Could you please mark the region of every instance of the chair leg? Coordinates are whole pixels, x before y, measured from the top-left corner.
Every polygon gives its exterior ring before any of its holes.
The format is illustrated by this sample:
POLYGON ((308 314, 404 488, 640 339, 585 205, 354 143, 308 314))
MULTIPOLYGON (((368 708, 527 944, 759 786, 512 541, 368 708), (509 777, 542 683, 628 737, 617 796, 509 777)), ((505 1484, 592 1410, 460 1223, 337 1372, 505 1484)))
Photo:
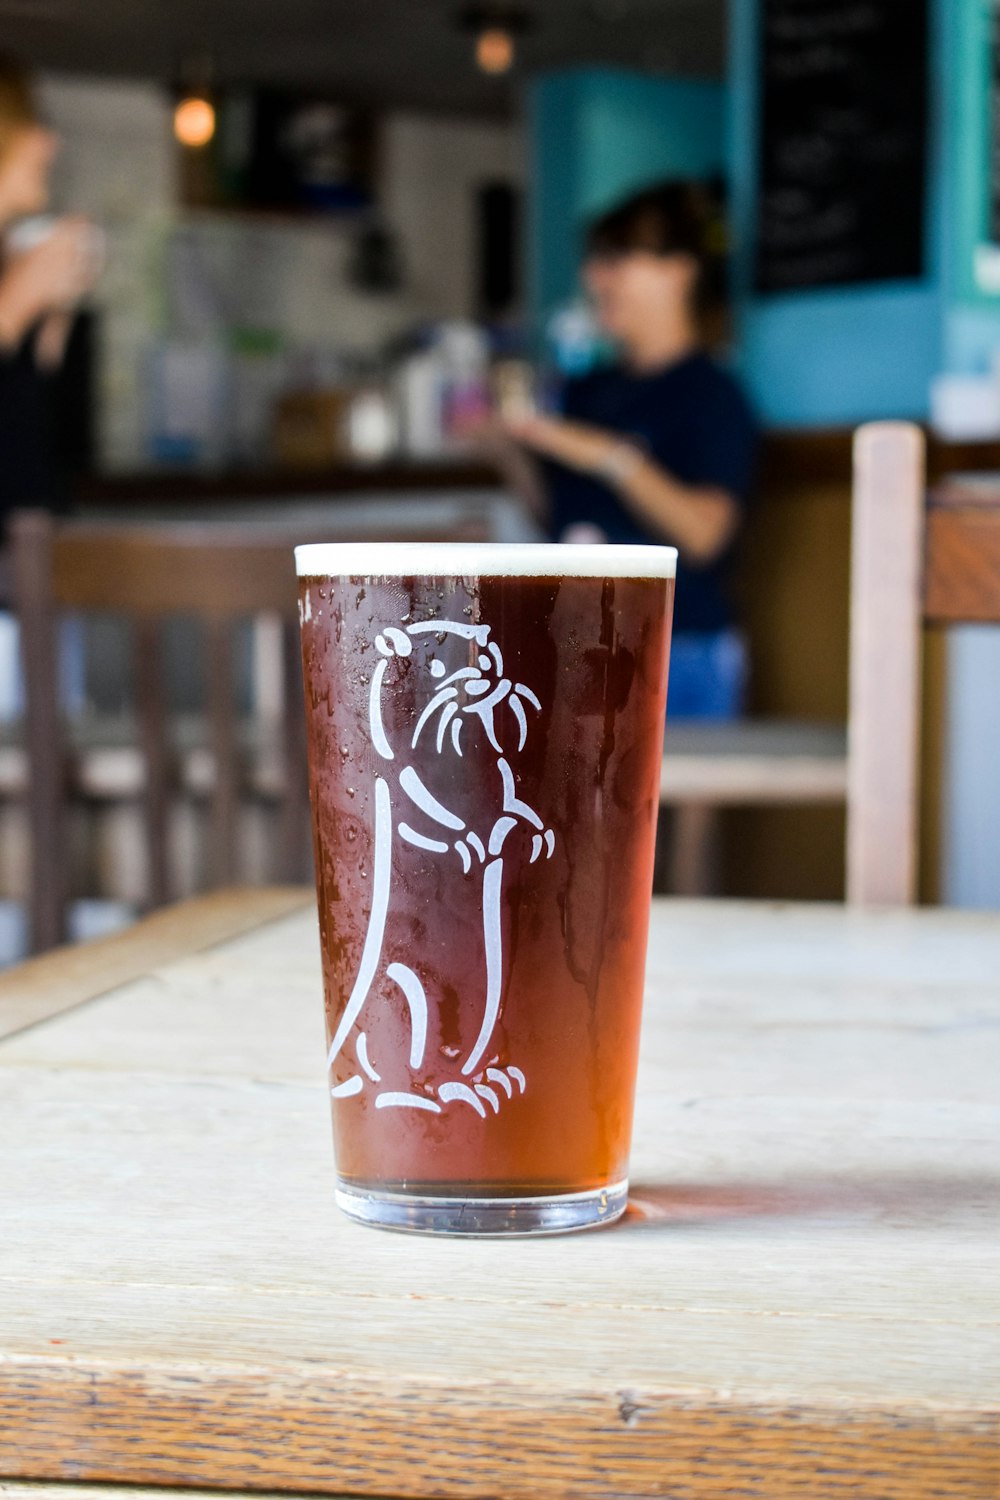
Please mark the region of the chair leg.
POLYGON ((690 802, 677 805, 674 810, 674 833, 671 866, 671 886, 674 894, 684 896, 707 896, 717 892, 718 882, 717 875, 719 831, 719 809, 715 804, 690 802))
POLYGON ((162 640, 159 622, 153 619, 139 620, 136 631, 136 696, 144 765, 143 815, 148 863, 147 907, 154 910, 170 901, 169 840, 170 792, 169 774, 171 758, 168 737, 168 720, 163 674, 162 640))
POLYGON ((210 732, 214 763, 214 781, 211 799, 208 832, 209 841, 207 871, 209 888, 230 885, 237 877, 238 865, 239 801, 240 786, 236 726, 236 708, 233 677, 234 670, 231 627, 227 621, 219 620, 207 624, 207 676, 210 732))
POLYGON ((28 757, 28 814, 31 843, 31 878, 29 904, 31 952, 39 953, 66 941, 68 899, 66 805, 66 761, 62 740, 59 703, 57 621, 51 593, 53 533, 52 519, 42 512, 22 512, 12 523, 15 598, 19 616, 25 687, 25 741, 28 757))

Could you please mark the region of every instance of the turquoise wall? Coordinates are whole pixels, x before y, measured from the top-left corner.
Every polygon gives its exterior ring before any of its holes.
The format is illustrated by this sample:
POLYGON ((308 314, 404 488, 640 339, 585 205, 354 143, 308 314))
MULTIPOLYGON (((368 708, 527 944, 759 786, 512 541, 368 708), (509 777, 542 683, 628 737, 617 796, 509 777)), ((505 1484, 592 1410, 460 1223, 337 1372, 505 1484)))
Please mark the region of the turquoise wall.
POLYGON ((663 79, 620 70, 588 68, 564 71, 536 78, 528 87, 527 116, 531 168, 528 221, 529 292, 536 328, 549 312, 576 292, 583 226, 589 218, 633 190, 670 175, 702 177, 722 172, 725 166, 725 89, 721 83, 663 79))
POLYGON ((993 0, 957 0, 944 25, 942 43, 950 84, 946 96, 945 130, 951 169, 947 176, 947 213, 951 231, 945 247, 945 292, 944 361, 947 369, 965 373, 978 373, 989 367, 1000 345, 1000 249, 988 245, 991 136, 989 58, 993 0))

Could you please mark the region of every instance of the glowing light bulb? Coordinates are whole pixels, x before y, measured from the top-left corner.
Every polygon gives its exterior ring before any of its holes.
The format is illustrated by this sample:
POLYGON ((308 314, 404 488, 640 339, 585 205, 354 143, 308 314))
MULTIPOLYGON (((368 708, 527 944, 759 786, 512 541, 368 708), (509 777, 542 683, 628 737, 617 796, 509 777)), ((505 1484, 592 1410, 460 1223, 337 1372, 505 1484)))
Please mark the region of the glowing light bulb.
POLYGON ((514 41, 511 33, 500 27, 490 27, 480 32, 476 42, 476 62, 481 71, 494 76, 508 72, 514 61, 514 41))
POLYGON ((206 146, 214 136, 216 125, 216 114, 212 105, 205 97, 191 96, 180 101, 175 108, 173 124, 175 137, 181 145, 191 148, 200 148, 206 146))

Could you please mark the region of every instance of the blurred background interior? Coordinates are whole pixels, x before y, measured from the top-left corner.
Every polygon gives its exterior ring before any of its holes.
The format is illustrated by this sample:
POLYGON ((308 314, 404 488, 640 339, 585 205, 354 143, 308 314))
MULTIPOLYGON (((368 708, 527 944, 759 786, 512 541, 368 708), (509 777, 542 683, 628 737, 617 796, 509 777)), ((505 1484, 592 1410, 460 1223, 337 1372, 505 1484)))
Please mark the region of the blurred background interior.
MULTIPOLYGON (((711 330, 714 367, 731 372, 761 433, 729 575, 746 679, 722 712, 676 718, 677 775, 659 877, 664 887, 776 898, 842 898, 844 879, 844 728, 847 712, 852 427, 871 418, 908 418, 928 425, 931 484, 1000 489, 1000 210, 996 106, 1000 45, 978 0, 546 0, 462 6, 450 0, 173 0, 0 0, 0 45, 35 75, 38 120, 54 135, 51 203, 23 203, 7 216, 4 267, 57 241, 62 215, 82 215, 53 318, 45 478, 28 480, 15 458, 28 416, 0 417, 3 506, 39 505, 95 522, 285 528, 289 534, 533 536, 540 524, 492 440, 497 415, 513 424, 560 409, 568 384, 607 368, 613 354, 580 277, 589 224, 632 194, 666 180, 696 186, 708 244, 727 281, 711 330)), ((991 747, 1000 741, 999 643, 985 628, 965 625, 926 650, 921 896, 972 907, 1000 905, 1000 812, 991 747)), ((71 854, 76 934, 121 922, 150 901, 135 807, 141 781, 125 740, 135 656, 119 626, 97 617, 63 630, 59 652, 64 702, 87 728, 76 752, 71 854)), ((0 959, 25 950, 30 848, 17 625, 13 609, 0 618, 0 959)), ((237 638, 238 703, 263 715, 280 694, 280 635, 264 618, 237 638)), ((176 896, 204 882, 210 861, 198 844, 199 788, 213 774, 196 763, 177 772, 191 805, 170 810, 176 896)), ((267 878, 268 794, 247 784, 239 832, 241 878, 267 878)), ((179 623, 166 646, 171 706, 196 714, 200 649, 179 623)), ((22 399, 5 370, 0 401, 22 399)), ((19 357, 19 330, 7 340, 6 365, 19 357)))

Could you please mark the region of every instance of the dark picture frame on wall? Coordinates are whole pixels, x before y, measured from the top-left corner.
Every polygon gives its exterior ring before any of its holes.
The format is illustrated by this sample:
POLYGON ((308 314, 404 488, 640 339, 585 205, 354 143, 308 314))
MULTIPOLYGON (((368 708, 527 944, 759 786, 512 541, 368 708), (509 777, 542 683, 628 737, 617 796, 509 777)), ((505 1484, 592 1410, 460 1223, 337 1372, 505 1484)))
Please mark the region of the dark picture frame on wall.
POLYGON ((918 279, 924 275, 930 94, 929 73, 928 0, 761 0, 759 54, 760 122, 754 267, 755 291, 764 294, 861 283, 918 279))
POLYGON ((208 148, 180 150, 182 200, 189 206, 259 210, 296 214, 357 215, 374 206, 377 157, 377 127, 372 114, 316 93, 275 89, 230 87, 216 96, 218 128, 208 148))

